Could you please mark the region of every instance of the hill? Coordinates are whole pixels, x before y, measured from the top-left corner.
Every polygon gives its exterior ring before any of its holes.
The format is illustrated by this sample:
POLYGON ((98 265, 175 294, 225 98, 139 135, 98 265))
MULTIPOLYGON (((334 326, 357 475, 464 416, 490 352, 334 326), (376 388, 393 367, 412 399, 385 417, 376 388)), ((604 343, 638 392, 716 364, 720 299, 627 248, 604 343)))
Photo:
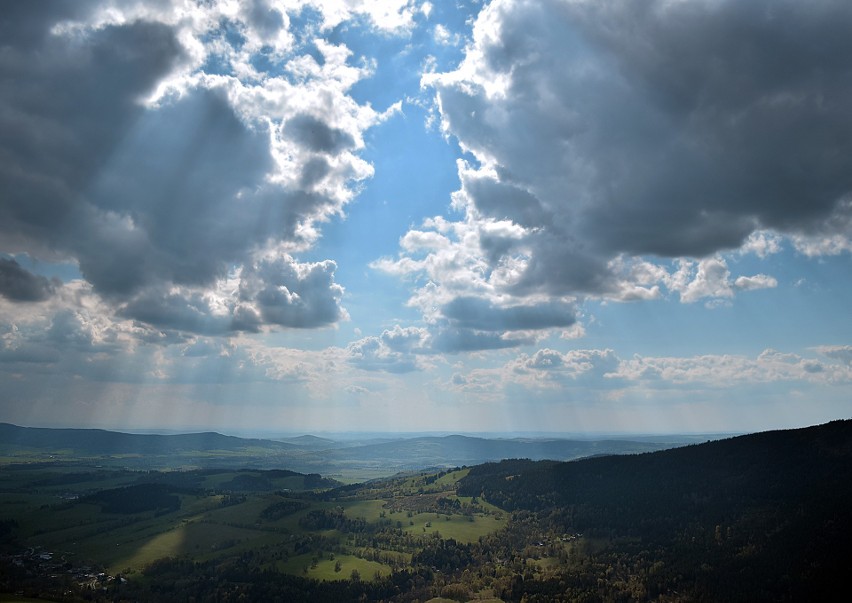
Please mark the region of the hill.
MULTIPOLYGON (((852 526, 852 420, 803 429, 761 433, 663 451, 570 461, 515 459, 462 468, 411 472, 349 485, 289 470, 229 469, 142 471, 60 463, 20 463, 0 472, 0 591, 73 601, 191 600, 385 601, 399 603, 438 600, 546 603, 584 601, 844 601, 852 526)), ((473 437, 409 439, 405 448, 382 447, 369 453, 484 454, 493 444, 473 437)))
POLYGON ((464 436, 428 437, 357 440, 333 440, 310 435, 278 440, 241 438, 212 432, 181 434, 138 434, 92 429, 59 429, 22 427, 0 422, 0 455, 7 458, 6 462, 78 462, 84 458, 99 465, 138 469, 251 467, 257 469, 287 468, 305 473, 316 473, 338 477, 350 482, 388 476, 399 472, 437 467, 448 468, 518 457, 563 460, 603 454, 627 454, 662 449, 690 442, 688 436, 668 438, 660 441, 602 439, 598 440, 536 439, 490 439, 464 436))
POLYGON ((260 448, 275 451, 289 450, 295 448, 292 444, 256 439, 246 439, 210 432, 170 435, 133 434, 97 429, 62 429, 21 427, 6 423, 0 423, 0 450, 8 450, 15 447, 45 450, 70 450, 77 454, 111 455, 116 454, 139 454, 160 455, 183 451, 211 451, 215 450, 238 451, 254 448, 260 448))
POLYGON ((554 533, 583 534, 607 542, 597 559, 606 565, 627 564, 649 598, 678 590, 686 600, 833 600, 845 583, 845 573, 852 558, 848 546, 852 533, 852 421, 836 421, 825 425, 795 430, 767 432, 647 454, 587 459, 568 463, 509 461, 475 466, 459 484, 458 494, 483 498, 506 510, 533 514, 554 533))
POLYGON ((473 465, 510 458, 516 458, 566 460, 598 455, 629 454, 658 450, 676 445, 671 442, 651 442, 611 439, 597 440, 543 439, 490 439, 458 435, 439 437, 424 437, 410 438, 346 448, 327 452, 327 456, 332 459, 369 461, 392 459, 400 469, 473 465))

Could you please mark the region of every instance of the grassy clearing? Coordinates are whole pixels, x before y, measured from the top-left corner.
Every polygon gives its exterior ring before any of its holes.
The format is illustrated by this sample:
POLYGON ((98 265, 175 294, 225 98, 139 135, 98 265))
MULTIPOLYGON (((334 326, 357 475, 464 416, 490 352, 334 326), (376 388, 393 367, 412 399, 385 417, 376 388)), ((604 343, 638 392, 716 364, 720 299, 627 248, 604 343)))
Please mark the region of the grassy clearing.
POLYGON ((469 468, 465 468, 457 471, 453 471, 437 479, 434 483, 435 486, 441 489, 450 486, 455 486, 459 480, 466 476, 469 472, 469 468))
POLYGON ((498 519, 492 515, 483 515, 479 514, 472 516, 473 522, 468 516, 458 515, 447 515, 432 513, 415 514, 412 518, 406 518, 405 531, 417 535, 424 535, 431 534, 437 531, 443 539, 453 538, 457 541, 467 543, 477 542, 480 537, 503 528, 506 524, 506 518, 498 519), (413 521, 414 525, 406 524, 413 521))
POLYGON ((126 568, 139 569, 162 557, 188 555, 197 560, 218 557, 231 552, 237 547, 244 548, 279 539, 264 532, 216 524, 210 524, 195 522, 187 522, 153 535, 146 534, 139 539, 116 543, 115 552, 107 562, 111 571, 118 572, 126 568))
POLYGON ((389 519, 391 514, 384 509, 385 501, 381 500, 366 500, 344 504, 345 515, 352 519, 362 518, 369 523, 374 523, 380 521, 383 511, 389 519))
MULTIPOLYGON (((269 478, 276 491, 218 493, 237 475, 264 475, 253 471, 218 471, 204 474, 201 484, 207 493, 189 494, 179 493, 181 509, 159 514, 153 511, 131 514, 103 514, 100 505, 61 500, 66 496, 139 483, 142 474, 118 469, 112 476, 101 469, 92 470, 91 479, 49 482, 36 492, 27 484, 62 476, 63 471, 38 469, 9 475, 0 473, 0 486, 9 486, 10 492, 0 494, 0 514, 15 517, 22 542, 64 555, 74 564, 101 564, 108 572, 136 574, 160 558, 185 556, 196 561, 219 561, 250 551, 265 568, 325 580, 349 580, 355 570, 362 580, 369 580, 410 564, 420 536, 438 534, 443 538, 469 543, 506 525, 504 514, 484 513, 471 515, 435 513, 437 501, 446 498, 473 507, 471 498, 458 498, 453 491, 458 480, 468 473, 466 468, 438 477, 421 474, 365 487, 353 498, 329 500, 286 494, 285 485, 302 486, 303 476, 269 478), (299 521, 311 511, 342 509, 348 519, 363 519, 368 525, 351 534, 337 529, 309 530, 299 521), (401 529, 416 537, 413 550, 399 550, 398 542, 385 550, 384 543, 399 537, 393 530, 401 529), (271 521, 260 516, 267 507, 287 501, 293 502, 292 511, 271 521)), ((493 509, 479 499, 480 508, 493 509)), ((174 481, 167 476, 161 482, 174 481)))
POLYGON ((315 562, 315 555, 311 554, 293 556, 285 561, 279 561, 275 566, 278 571, 295 575, 301 575, 322 580, 342 580, 350 578, 353 570, 357 570, 362 580, 373 580, 377 573, 382 576, 390 574, 392 570, 389 566, 376 562, 363 559, 350 555, 336 555, 333 560, 327 556, 315 562), (340 572, 334 570, 338 561, 340 565, 340 572))

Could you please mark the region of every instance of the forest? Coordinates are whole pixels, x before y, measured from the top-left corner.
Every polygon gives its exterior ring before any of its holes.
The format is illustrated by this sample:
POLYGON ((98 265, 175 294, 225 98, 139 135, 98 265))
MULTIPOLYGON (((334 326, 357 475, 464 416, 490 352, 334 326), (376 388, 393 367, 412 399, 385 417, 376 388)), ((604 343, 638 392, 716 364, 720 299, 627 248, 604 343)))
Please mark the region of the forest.
POLYGON ((348 485, 285 470, 128 471, 44 465, 6 465, 0 473, 0 593, 46 600, 89 601, 492 601, 841 601, 852 533, 852 421, 837 421, 821 426, 748 435, 650 453, 598 457, 566 462, 512 459, 469 467, 414 472, 348 485))

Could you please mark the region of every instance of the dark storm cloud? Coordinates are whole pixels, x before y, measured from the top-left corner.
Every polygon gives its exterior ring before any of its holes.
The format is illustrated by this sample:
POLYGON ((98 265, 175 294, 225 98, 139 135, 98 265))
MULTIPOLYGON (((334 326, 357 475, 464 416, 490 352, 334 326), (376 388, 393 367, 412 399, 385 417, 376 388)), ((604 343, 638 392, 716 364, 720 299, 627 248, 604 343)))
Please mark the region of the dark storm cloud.
POLYGON ((436 91, 445 127, 491 169, 462 173, 463 198, 481 215, 496 219, 508 218, 529 229, 530 262, 515 291, 542 290, 551 293, 613 291, 615 275, 607 273, 607 262, 622 253, 698 257, 739 246, 757 228, 791 234, 825 234, 828 225, 849 223, 838 219, 852 190, 852 4, 844 1, 697 1, 691 2, 598 0, 585 2, 494 2, 480 16, 476 41, 459 71, 425 78, 436 91))
POLYGON ((23 268, 13 259, 0 258, 0 295, 13 301, 24 302, 42 301, 50 297, 55 291, 56 283, 42 276, 33 274, 23 268))

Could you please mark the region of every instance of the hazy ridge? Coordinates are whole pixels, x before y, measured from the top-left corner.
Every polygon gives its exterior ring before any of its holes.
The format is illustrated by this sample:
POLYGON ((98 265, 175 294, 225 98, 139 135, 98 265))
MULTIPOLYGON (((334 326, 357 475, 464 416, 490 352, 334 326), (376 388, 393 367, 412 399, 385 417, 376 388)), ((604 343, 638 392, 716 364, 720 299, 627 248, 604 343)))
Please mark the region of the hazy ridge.
POLYGON ((91 429, 61 429, 21 427, 5 423, 0 425, 0 452, 11 459, 45 460, 73 456, 93 457, 105 465, 137 468, 235 467, 280 468, 339 477, 344 475, 353 480, 390 475, 397 472, 436 467, 467 466, 510 458, 569 460, 592 456, 649 452, 686 444, 694 441, 685 436, 650 440, 639 437, 635 439, 485 438, 459 435, 385 438, 356 442, 335 440, 308 435, 280 440, 243 438, 211 432, 167 435, 137 434, 91 429))

